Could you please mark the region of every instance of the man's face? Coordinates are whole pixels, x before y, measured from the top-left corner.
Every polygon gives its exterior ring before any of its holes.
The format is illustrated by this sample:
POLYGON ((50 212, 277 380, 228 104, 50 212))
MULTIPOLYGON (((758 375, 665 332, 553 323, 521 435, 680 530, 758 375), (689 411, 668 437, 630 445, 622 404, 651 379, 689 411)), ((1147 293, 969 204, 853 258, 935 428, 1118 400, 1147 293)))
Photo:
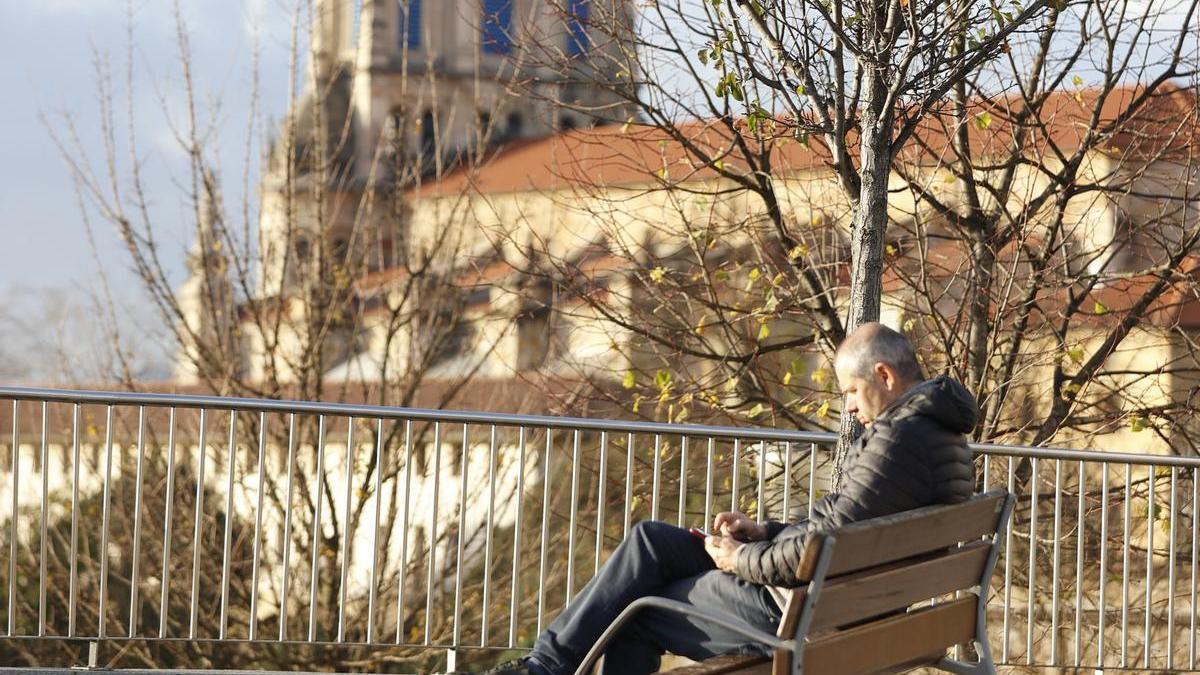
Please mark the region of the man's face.
POLYGON ((865 377, 851 366, 840 359, 834 364, 839 386, 844 396, 846 408, 862 425, 870 425, 882 411, 901 396, 906 389, 898 380, 894 370, 886 364, 877 361, 865 377))

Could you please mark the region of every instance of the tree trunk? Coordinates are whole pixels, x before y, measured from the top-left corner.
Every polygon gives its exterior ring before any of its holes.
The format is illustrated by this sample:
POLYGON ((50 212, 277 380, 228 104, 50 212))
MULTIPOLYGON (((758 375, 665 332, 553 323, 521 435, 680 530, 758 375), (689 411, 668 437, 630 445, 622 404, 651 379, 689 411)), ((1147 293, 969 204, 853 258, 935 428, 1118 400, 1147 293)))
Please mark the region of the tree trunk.
MULTIPOLYGON (((847 336, 863 324, 879 320, 881 303, 884 239, 888 222, 887 205, 887 190, 891 167, 891 146, 893 123, 891 112, 884 109, 887 91, 887 74, 872 69, 865 83, 868 99, 863 111, 860 147, 860 191, 851 231, 851 267, 850 300, 846 325, 847 336)), ((850 444, 862 431, 862 427, 853 416, 849 415, 843 406, 839 442, 835 452, 833 477, 835 489, 841 489, 844 459, 850 444)))

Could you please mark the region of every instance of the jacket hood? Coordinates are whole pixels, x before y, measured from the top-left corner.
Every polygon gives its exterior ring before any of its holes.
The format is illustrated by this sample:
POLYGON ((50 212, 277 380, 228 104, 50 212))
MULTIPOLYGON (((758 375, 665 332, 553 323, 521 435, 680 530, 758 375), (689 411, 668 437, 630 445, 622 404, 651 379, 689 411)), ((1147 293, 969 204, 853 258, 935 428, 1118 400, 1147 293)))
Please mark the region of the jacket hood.
POLYGON ((978 418, 978 410, 974 396, 960 383, 946 375, 940 375, 911 388, 884 413, 887 417, 895 419, 912 415, 922 415, 935 420, 948 429, 963 434, 968 433, 974 428, 978 418))

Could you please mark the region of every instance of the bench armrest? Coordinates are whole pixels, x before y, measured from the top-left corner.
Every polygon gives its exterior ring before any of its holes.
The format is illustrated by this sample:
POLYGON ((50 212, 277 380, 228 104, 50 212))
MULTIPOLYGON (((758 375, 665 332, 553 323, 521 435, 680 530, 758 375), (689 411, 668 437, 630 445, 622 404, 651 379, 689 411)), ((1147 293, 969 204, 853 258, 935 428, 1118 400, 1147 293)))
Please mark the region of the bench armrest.
POLYGON ((612 623, 602 634, 587 654, 577 670, 575 675, 587 675, 603 653, 608 644, 616 634, 638 611, 648 608, 656 608, 691 616, 697 617, 777 649, 793 650, 794 646, 792 640, 783 640, 774 635, 757 629, 727 615, 699 608, 689 604, 661 597, 651 596, 641 598, 630 604, 612 623))

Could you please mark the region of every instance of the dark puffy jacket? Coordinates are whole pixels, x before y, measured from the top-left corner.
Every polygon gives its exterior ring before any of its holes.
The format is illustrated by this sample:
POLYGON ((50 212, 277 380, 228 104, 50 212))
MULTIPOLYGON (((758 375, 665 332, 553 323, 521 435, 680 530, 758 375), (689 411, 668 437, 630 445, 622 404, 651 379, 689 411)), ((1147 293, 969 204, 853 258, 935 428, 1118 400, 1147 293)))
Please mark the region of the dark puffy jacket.
POLYGON ((847 451, 842 490, 816 501, 810 518, 791 525, 767 522, 768 540, 746 544, 739 550, 736 562, 738 576, 756 583, 790 588, 801 584, 795 575, 808 534, 817 531, 827 531, 854 522, 940 503, 957 503, 968 499, 974 491, 974 463, 964 435, 974 427, 978 415, 974 397, 960 384, 944 375, 915 386, 880 414, 847 451))

